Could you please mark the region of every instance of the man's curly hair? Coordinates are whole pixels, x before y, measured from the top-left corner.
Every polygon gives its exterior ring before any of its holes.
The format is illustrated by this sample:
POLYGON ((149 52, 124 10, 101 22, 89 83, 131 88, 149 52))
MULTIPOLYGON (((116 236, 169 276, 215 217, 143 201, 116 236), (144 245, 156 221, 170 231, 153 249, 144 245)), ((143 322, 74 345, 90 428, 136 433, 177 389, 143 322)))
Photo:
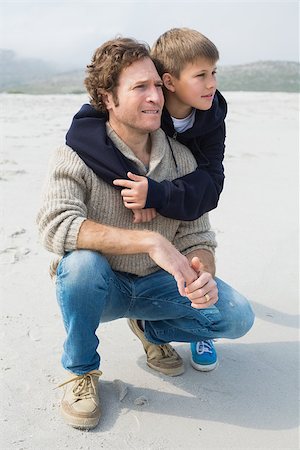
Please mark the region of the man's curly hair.
POLYGON ((120 74, 123 69, 129 66, 134 62, 143 58, 150 57, 150 49, 148 44, 140 43, 132 38, 118 38, 107 41, 94 52, 91 63, 87 66, 86 77, 84 82, 88 92, 92 106, 99 111, 106 112, 106 107, 102 96, 106 92, 112 92, 114 102, 118 107, 118 100, 116 90, 118 83, 120 74))

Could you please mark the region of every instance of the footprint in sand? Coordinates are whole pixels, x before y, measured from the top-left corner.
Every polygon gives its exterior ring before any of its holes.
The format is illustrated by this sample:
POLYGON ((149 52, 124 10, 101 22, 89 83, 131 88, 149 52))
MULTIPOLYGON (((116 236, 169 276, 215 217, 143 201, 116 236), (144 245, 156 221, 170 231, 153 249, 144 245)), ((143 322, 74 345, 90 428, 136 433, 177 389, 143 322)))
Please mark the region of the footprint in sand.
POLYGON ((40 328, 36 326, 27 331, 27 336, 32 340, 36 342, 40 341, 41 339, 41 335, 40 328))
POLYGON ((18 236, 26 233, 26 229, 22 228, 21 228, 10 235, 11 238, 15 238, 18 237, 18 236))
POLYGON ((19 175, 23 175, 27 173, 25 170, 21 169, 12 168, 12 166, 16 166, 18 162, 11 160, 1 160, 0 163, 1 167, 0 174, 0 181, 8 181, 12 178, 19 175))
POLYGON ((0 251, 0 264, 14 264, 18 262, 23 260, 31 251, 29 248, 21 247, 8 247, 3 250, 0 251))

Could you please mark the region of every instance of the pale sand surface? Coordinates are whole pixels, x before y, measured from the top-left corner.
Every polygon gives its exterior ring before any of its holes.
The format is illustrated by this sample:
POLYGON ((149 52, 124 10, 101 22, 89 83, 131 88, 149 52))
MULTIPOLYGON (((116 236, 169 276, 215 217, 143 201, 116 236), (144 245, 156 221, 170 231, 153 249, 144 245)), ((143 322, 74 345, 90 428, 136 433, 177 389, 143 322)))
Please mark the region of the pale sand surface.
POLYGON ((218 275, 250 298, 257 316, 254 327, 248 335, 236 341, 220 340, 217 345, 220 363, 216 370, 208 374, 198 373, 190 367, 188 344, 174 344, 185 361, 186 371, 182 377, 170 378, 154 373, 146 367, 142 347, 123 320, 103 325, 99 330, 103 375, 100 380, 103 415, 100 426, 91 432, 82 432, 66 426, 60 417, 58 409, 62 391, 52 389, 65 378, 60 363, 64 331, 52 284, 48 275, 49 254, 39 245, 35 221, 41 189, 49 157, 53 149, 62 142, 72 116, 85 100, 86 96, 40 96, 0 95, 2 121, 0 165, 1 209, 1 232, 0 251, 1 273, 1 424, 0 444, 2 450, 79 449, 134 449, 138 450, 219 449, 298 449, 298 318, 297 198, 298 194, 297 129, 297 94, 265 93, 228 93, 229 112, 227 126, 226 184, 218 209, 211 214, 212 227, 217 231, 219 246, 217 253, 218 275), (145 401, 138 405, 141 396, 145 401))

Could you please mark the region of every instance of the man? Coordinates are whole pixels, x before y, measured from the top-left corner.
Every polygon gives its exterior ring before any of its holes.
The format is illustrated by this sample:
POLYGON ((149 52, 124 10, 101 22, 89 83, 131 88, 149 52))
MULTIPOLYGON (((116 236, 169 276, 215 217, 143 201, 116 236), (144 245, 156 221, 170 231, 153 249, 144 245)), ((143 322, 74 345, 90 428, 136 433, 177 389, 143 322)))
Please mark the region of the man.
MULTIPOLYGON (((98 424, 100 416, 98 385, 100 357, 97 352, 98 340, 96 333, 99 323, 127 317, 132 330, 140 339, 146 352, 148 365, 159 372, 173 376, 183 374, 184 368, 181 358, 168 343, 172 341, 189 342, 196 347, 198 342, 219 337, 236 338, 246 333, 253 325, 253 313, 246 299, 220 280, 215 280, 214 250, 216 245, 207 214, 194 221, 182 222, 159 215, 146 225, 132 223, 132 212, 125 208, 119 192, 99 178, 95 174, 69 146, 62 146, 55 154, 46 186, 43 205, 38 215, 38 223, 43 243, 48 250, 63 256, 57 269, 57 296, 67 334, 62 359, 63 366, 69 373, 61 408, 63 416, 67 423, 77 428, 93 428, 98 424)), ((190 152, 179 143, 168 139, 159 127, 163 105, 162 82, 145 46, 133 40, 119 38, 106 43, 97 49, 88 68, 86 84, 93 106, 107 113, 107 138, 112 140, 123 156, 132 161, 142 173, 158 181, 182 176, 196 168, 196 161, 190 152)))

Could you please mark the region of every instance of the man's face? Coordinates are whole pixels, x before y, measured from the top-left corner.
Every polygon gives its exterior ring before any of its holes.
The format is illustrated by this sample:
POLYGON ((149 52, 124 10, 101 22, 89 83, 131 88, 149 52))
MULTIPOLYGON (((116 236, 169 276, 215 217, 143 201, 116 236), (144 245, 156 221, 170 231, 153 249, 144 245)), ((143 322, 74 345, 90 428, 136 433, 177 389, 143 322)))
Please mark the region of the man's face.
POLYGON ((172 88, 165 86, 175 94, 177 106, 183 110, 191 110, 191 107, 201 110, 208 110, 212 105, 213 98, 216 91, 216 65, 202 58, 194 62, 187 64, 185 68, 182 71, 179 79, 172 77, 172 88))
POLYGON ((107 108, 109 115, 109 122, 113 128, 121 138, 125 135, 145 134, 157 130, 160 126, 161 116, 164 100, 162 89, 162 82, 151 59, 149 58, 144 58, 133 63, 128 67, 122 70, 116 92, 116 96, 118 100, 118 106, 114 103, 112 94, 107 93, 107 108))

